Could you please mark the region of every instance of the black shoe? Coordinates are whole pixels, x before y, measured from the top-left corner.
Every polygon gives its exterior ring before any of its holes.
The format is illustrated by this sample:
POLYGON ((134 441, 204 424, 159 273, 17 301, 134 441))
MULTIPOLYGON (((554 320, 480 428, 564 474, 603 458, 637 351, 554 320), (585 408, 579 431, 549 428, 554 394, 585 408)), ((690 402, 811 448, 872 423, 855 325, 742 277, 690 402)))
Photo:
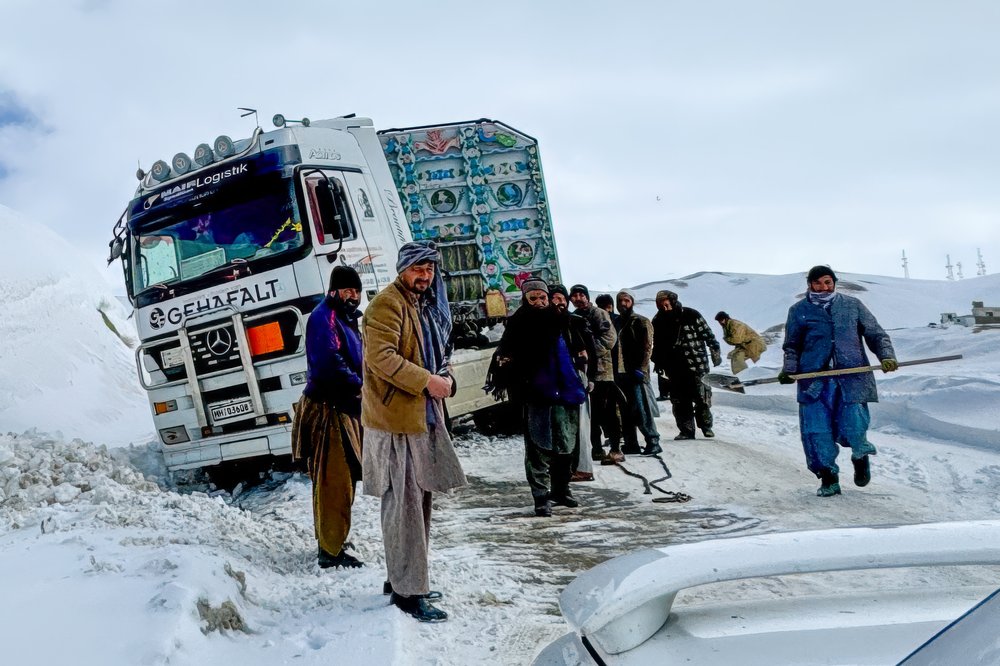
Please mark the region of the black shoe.
POLYGON ((552 496, 550 500, 551 505, 556 506, 562 506, 570 508, 575 508, 579 506, 579 502, 569 494, 562 496, 552 496))
POLYGON ((329 568, 359 568, 364 566, 363 562, 348 554, 342 549, 338 555, 332 555, 320 548, 317 558, 317 562, 319 567, 324 569, 329 568))
POLYGON ((866 455, 859 459, 851 459, 854 467, 854 484, 859 487, 864 487, 870 482, 871 476, 869 456, 866 455))
POLYGON ((652 456, 662 453, 662 449, 659 444, 649 444, 642 450, 640 455, 645 457, 652 456))
POLYGON ((676 440, 692 440, 696 438, 693 432, 681 432, 673 438, 676 440))
POLYGON ((841 494, 841 489, 839 483, 839 477, 837 474, 830 472, 825 472, 821 474, 821 486, 817 491, 817 496, 824 497, 829 497, 841 494))
MULTIPOLYGON (((427 594, 419 595, 414 595, 429 600, 438 600, 442 598, 443 594, 439 591, 431 590, 427 594)), ((386 580, 383 585, 383 595, 392 595, 393 591, 390 581, 386 580)))
POLYGON ((427 622, 432 623, 445 621, 448 617, 447 613, 435 607, 425 598, 421 596, 405 596, 399 595, 393 592, 390 596, 390 603, 409 615, 422 622, 427 622))
POLYGON ((552 513, 551 507, 552 505, 548 498, 536 498, 535 503, 535 515, 538 517, 551 517, 552 513))
POLYGON ((710 428, 703 428, 702 431, 705 438, 714 438, 714 431, 710 428))

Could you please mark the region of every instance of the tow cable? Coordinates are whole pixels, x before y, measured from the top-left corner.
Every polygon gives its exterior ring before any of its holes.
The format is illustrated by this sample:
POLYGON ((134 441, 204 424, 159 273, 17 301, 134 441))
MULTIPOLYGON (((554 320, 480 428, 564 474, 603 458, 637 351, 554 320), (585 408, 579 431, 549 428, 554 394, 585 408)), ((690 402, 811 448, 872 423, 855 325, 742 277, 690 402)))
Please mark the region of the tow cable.
POLYGON ((663 493, 664 497, 656 497, 652 498, 652 502, 657 503, 682 503, 690 501, 692 497, 684 493, 666 490, 656 484, 672 478, 672 474, 660 455, 652 456, 660 463, 666 475, 660 478, 650 480, 638 473, 630 471, 620 463, 614 463, 619 468, 628 476, 640 479, 644 485, 644 490, 643 494, 652 494, 652 489, 656 489, 658 492, 663 493))

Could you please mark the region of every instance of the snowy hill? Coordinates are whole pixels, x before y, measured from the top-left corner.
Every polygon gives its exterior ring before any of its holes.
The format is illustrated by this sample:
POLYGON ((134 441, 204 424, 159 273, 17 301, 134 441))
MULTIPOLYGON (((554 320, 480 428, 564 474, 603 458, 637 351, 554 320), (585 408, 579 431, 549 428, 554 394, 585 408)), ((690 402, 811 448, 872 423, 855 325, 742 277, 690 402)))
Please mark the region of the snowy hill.
POLYGON ((128 343, 134 344, 134 329, 127 312, 92 266, 79 258, 77 250, 47 228, 29 221, 0 205, 0 296, 0 432, 21 432, 29 428, 61 432, 68 438, 80 438, 110 444, 147 441, 154 434, 148 404, 136 377, 134 357, 128 343))
MULTIPOLYGON (((802 297, 806 288, 805 273, 770 275, 712 272, 700 272, 683 278, 643 284, 635 287, 639 311, 649 317, 655 312, 655 293, 663 288, 675 291, 683 304, 700 311, 710 323, 716 312, 722 310, 762 332, 772 327, 784 325, 789 307, 802 297)), ((954 281, 940 280, 918 280, 838 272, 838 291, 858 297, 869 307, 886 329, 923 326, 939 322, 941 313, 970 314, 973 301, 985 301, 987 305, 1000 305, 1000 274, 954 281)))

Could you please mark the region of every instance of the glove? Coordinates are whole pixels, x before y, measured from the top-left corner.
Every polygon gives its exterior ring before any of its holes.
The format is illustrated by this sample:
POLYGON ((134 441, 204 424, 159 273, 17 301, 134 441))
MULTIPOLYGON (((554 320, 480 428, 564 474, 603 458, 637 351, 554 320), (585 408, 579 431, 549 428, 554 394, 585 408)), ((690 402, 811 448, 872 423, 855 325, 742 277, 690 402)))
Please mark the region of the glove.
POLYGON ((638 383, 642 383, 645 381, 646 377, 642 370, 637 369, 633 371, 632 376, 634 380, 638 383))
POLYGON ((714 367, 718 367, 722 363, 721 352, 712 350, 711 355, 712 362, 714 367))
POLYGON ((895 371, 898 369, 899 365, 896 359, 892 358, 888 358, 881 361, 881 365, 882 371, 886 373, 895 371))
POLYGON ((781 384, 793 384, 796 380, 791 377, 788 372, 782 371, 778 375, 778 382, 781 384))

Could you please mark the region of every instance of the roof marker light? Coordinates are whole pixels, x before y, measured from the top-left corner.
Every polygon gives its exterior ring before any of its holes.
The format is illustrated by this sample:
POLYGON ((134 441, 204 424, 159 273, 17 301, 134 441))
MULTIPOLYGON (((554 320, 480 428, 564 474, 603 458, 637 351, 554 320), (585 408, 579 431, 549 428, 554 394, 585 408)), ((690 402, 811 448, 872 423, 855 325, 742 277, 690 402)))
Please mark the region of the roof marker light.
POLYGON ((200 166, 204 167, 210 164, 214 161, 214 156, 212 152, 212 148, 207 144, 203 143, 198 145, 194 153, 194 162, 200 166))
POLYGON ((157 160, 152 166, 149 173, 156 180, 160 182, 164 181, 170 177, 170 167, 164 160, 157 160))
POLYGON ((215 139, 214 146, 215 153, 221 158, 228 157, 234 153, 234 145, 231 139, 228 136, 222 135, 215 139))
POLYGON ((179 175, 186 173, 191 169, 192 163, 190 158, 184 153, 177 153, 173 158, 172 162, 173 170, 179 175))
POLYGON ((272 119, 272 122, 276 128, 282 128, 286 123, 285 117, 281 114, 275 114, 272 119))

